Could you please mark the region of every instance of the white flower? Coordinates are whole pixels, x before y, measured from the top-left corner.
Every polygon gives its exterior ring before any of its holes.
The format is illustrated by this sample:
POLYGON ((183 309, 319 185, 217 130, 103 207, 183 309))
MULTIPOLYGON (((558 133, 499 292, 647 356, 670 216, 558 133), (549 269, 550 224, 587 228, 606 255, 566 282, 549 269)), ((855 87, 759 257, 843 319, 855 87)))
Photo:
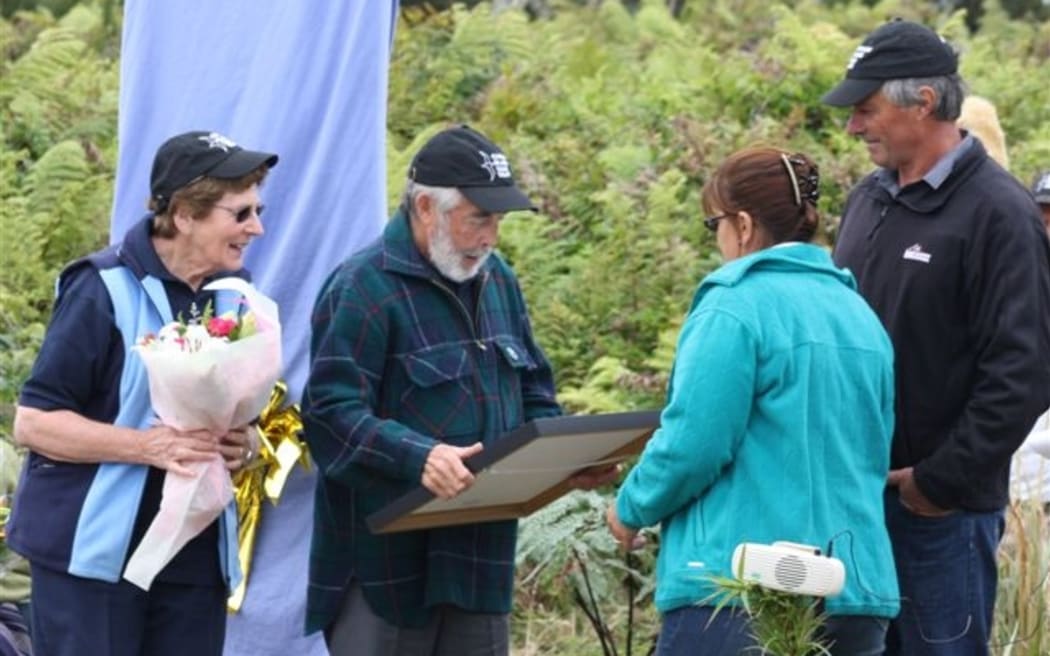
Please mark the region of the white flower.
POLYGON ((191 352, 198 352, 204 349, 213 339, 208 333, 206 328, 199 324, 191 324, 186 327, 184 336, 185 342, 184 350, 191 352))
POLYGON ((164 344, 174 344, 181 338, 182 326, 177 322, 171 322, 162 327, 158 332, 156 340, 164 344))

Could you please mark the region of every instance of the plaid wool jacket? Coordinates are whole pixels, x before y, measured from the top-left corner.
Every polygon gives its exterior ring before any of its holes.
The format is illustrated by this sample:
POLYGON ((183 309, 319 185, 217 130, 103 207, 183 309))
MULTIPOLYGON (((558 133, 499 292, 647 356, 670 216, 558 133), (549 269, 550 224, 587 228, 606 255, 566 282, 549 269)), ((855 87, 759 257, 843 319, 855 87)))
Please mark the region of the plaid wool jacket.
POLYGON ((406 214, 397 212, 378 241, 341 264, 323 285, 312 316, 311 369, 302 400, 305 436, 319 469, 311 550, 306 632, 321 630, 333 623, 351 579, 357 579, 373 612, 397 626, 413 627, 425 624, 435 604, 450 604, 475 613, 507 613, 511 609, 517 521, 503 521, 374 536, 365 525, 369 515, 420 484, 423 466, 431 448, 439 442, 465 447, 479 440, 487 444, 530 419, 559 414, 550 364, 534 341, 524 300, 513 272, 501 258, 493 254, 476 277, 474 313, 470 313, 449 282, 440 276, 416 249, 406 214))

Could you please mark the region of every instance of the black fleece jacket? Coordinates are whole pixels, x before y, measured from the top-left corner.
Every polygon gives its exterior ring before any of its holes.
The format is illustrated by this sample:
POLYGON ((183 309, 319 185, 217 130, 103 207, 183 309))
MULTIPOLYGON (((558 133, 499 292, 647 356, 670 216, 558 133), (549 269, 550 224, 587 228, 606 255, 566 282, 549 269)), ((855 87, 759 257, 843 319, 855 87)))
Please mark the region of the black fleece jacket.
POLYGON ((988 511, 1007 504, 1010 458, 1040 414, 1050 405, 1050 247, 1036 204, 1026 189, 989 157, 976 139, 957 161, 948 177, 936 190, 924 180, 905 186, 894 199, 872 173, 853 189, 848 199, 833 256, 837 265, 849 268, 858 279, 860 292, 879 315, 895 346, 896 421, 891 460, 892 469, 913 466, 916 483, 929 500, 943 508, 988 511))

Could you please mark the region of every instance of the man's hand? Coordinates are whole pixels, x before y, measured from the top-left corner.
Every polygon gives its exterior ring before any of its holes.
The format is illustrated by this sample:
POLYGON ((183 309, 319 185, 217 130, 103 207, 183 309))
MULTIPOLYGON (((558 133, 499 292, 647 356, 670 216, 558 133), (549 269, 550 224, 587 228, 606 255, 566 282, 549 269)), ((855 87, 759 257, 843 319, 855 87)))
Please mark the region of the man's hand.
POLYGON ((586 468, 576 473, 567 480, 571 489, 592 490, 615 482, 621 470, 620 464, 613 464, 609 465, 598 465, 586 468))
POLYGON ((638 535, 637 531, 626 527, 619 519, 615 503, 609 506, 606 515, 607 524, 610 532, 624 550, 634 550, 644 547, 647 541, 643 536, 638 535))
POLYGON ((422 485, 441 499, 452 499, 467 489, 474 483, 475 476, 464 464, 464 460, 482 451, 483 445, 479 442, 467 447, 457 447, 445 444, 438 444, 430 452, 424 465, 422 477, 422 485))
POLYGON ((901 504, 913 514, 926 517, 939 517, 951 514, 951 510, 942 509, 928 500, 915 483, 912 466, 903 469, 891 470, 888 475, 887 482, 888 486, 897 488, 901 504))

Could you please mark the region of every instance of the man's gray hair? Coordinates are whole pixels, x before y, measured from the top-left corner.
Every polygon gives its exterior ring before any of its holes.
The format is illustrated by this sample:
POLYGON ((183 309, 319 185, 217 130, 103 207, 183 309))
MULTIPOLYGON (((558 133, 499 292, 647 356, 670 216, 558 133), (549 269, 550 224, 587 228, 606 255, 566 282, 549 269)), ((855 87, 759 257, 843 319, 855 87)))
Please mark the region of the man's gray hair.
POLYGON ((966 95, 966 86, 960 75, 954 73, 949 75, 921 78, 910 78, 887 80, 881 87, 882 94, 895 106, 904 107, 917 105, 923 100, 919 92, 923 86, 932 88, 937 96, 933 114, 936 119, 942 121, 956 121, 960 115, 962 105, 966 95))
POLYGON ((415 200, 422 195, 428 195, 436 204, 437 210, 444 215, 459 204, 464 199, 462 194, 456 187, 442 187, 426 185, 407 179, 402 199, 402 203, 410 217, 415 217, 415 200))

